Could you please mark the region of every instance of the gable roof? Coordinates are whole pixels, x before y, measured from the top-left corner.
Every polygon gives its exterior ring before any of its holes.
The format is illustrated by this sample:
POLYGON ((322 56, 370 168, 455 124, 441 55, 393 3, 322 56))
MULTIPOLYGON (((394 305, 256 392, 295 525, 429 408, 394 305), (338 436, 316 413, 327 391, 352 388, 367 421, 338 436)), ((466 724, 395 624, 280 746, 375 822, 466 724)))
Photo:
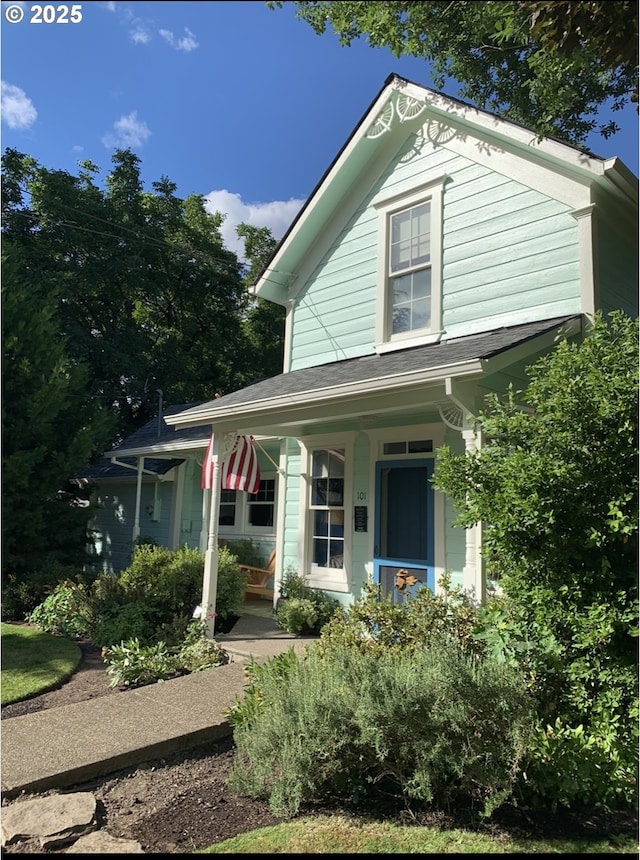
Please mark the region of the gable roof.
POLYGON ((341 399, 351 400, 360 394, 388 394, 390 389, 441 381, 450 376, 477 376, 486 371, 485 363, 521 346, 529 346, 532 353, 536 347, 534 343, 544 335, 555 335, 559 329, 571 333, 579 330, 581 317, 575 315, 501 328, 487 332, 392 352, 348 359, 280 374, 171 416, 168 423, 177 427, 191 427, 223 421, 251 422, 259 415, 271 414, 276 424, 279 411, 321 405, 323 401, 335 403, 341 399))
POLYGON ((604 159, 553 138, 538 140, 531 130, 396 75, 391 74, 317 184, 274 251, 253 288, 254 294, 286 306, 297 271, 312 246, 339 209, 359 178, 369 174, 381 152, 388 151, 389 159, 410 132, 428 124, 430 139, 435 145, 467 147, 473 142, 475 158, 486 159, 489 164, 500 162, 518 170, 518 162, 527 164, 527 180, 533 185, 543 182, 561 199, 577 209, 591 204, 596 186, 604 188, 622 201, 637 205, 638 196, 637 179, 618 158, 604 159))

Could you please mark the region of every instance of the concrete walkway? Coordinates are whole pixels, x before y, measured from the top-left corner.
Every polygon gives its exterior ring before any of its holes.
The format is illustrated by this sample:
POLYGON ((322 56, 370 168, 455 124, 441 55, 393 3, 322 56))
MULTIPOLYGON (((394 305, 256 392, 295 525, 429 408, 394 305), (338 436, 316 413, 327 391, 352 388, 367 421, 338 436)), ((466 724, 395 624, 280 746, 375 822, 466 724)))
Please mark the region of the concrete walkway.
POLYGON ((263 661, 292 648, 301 653, 314 638, 296 637, 281 630, 271 616, 270 603, 255 601, 256 605, 247 604, 230 634, 221 634, 215 638, 231 657, 229 664, 167 681, 75 704, 1 721, 1 787, 4 798, 13 799, 22 792, 38 792, 54 788, 62 788, 227 736, 232 730, 223 714, 242 695, 246 680, 243 668, 250 659, 263 661))

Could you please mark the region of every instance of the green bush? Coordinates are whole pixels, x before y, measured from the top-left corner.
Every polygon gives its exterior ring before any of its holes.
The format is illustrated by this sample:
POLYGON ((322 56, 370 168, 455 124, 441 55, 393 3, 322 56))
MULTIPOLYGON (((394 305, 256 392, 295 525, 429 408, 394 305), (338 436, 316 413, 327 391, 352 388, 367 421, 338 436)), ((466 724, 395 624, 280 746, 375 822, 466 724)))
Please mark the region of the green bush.
POLYGON ((110 680, 110 686, 138 687, 183 675, 226 664, 229 658, 225 651, 214 641, 206 638, 206 627, 202 622, 191 621, 185 631, 181 642, 172 647, 163 641, 145 645, 135 637, 112 646, 103 648, 102 653, 110 680))
POLYGON ((166 617, 179 613, 191 615, 201 596, 204 561, 203 555, 196 549, 185 546, 175 549, 171 549, 144 544, 135 547, 131 563, 120 575, 120 581, 131 602, 138 602, 155 605, 166 617))
POLYGON ((266 561, 260 548, 249 538, 245 539, 229 540, 224 545, 235 558, 239 564, 247 565, 262 568, 264 568, 266 561))
POLYGON ((252 694, 252 710, 240 711, 234 727, 236 757, 229 781, 231 788, 254 797, 267 797, 274 814, 284 817, 295 816, 303 803, 338 797, 360 804, 394 795, 405 800, 441 806, 464 801, 472 807, 479 803, 487 816, 511 794, 533 725, 532 706, 519 673, 506 665, 467 655, 453 639, 433 640, 427 648, 413 652, 362 653, 350 647, 333 647, 330 660, 314 646, 294 666, 266 663, 259 679, 259 695, 252 694))
POLYGON ((155 609, 140 603, 127 603, 123 604, 113 603, 102 611, 96 620, 90 637, 95 646, 111 646, 124 640, 135 639, 144 645, 151 644, 154 639, 158 639, 158 615, 155 609))
POLYGON ((150 645, 143 645, 135 638, 109 647, 103 648, 102 655, 107 667, 106 671, 110 678, 109 686, 137 687, 172 678, 181 674, 178 660, 176 654, 170 650, 164 642, 160 642, 150 645))
POLYGON ((319 619, 316 604, 310 599, 298 597, 293 597, 279 603, 276 615, 276 619, 279 626, 288 632, 297 635, 303 633, 310 634, 314 632, 319 619))
POLYGON ((219 547, 218 556, 218 574, 216 596, 216 614, 223 620, 231 615, 237 615, 244 601, 245 590, 248 579, 248 574, 240 569, 235 556, 228 546, 219 547))
POLYGON ((180 669, 183 673, 193 673, 229 663, 229 656, 218 643, 206 637, 206 627, 202 622, 192 621, 185 633, 184 638, 177 652, 177 658, 180 669))
POLYGON ((349 647, 363 653, 378 654, 382 655, 389 652, 421 650, 435 638, 449 637, 456 641, 469 653, 481 654, 483 647, 473 636, 476 619, 476 609, 468 597, 459 588, 451 589, 448 576, 443 576, 440 582, 440 591, 436 595, 427 587, 420 588, 411 599, 401 604, 393 604, 390 594, 383 597, 380 586, 370 583, 364 586, 362 595, 343 613, 336 614, 323 628, 318 646, 322 652, 329 652, 336 647, 349 647))
POLYGON ((2 583, 2 600, 1 605, 2 621, 24 621, 29 614, 62 582, 67 580, 80 581, 84 580, 84 575, 78 572, 78 568, 54 562, 43 566, 44 567, 18 575, 10 572, 3 576, 2 583))
POLYGON ((74 640, 90 634, 95 620, 94 612, 87 586, 80 582, 65 580, 57 586, 52 593, 27 616, 27 622, 49 633, 65 637, 74 640))
POLYGON ((309 587, 303 578, 293 570, 288 570, 283 577, 279 592, 280 594, 276 609, 276 620, 279 626, 288 632, 297 635, 301 633, 313 633, 318 634, 336 613, 340 614, 341 608, 340 602, 319 589, 309 587))
POLYGON ((526 370, 530 380, 525 391, 509 390, 505 397, 488 396, 486 409, 478 417, 484 437, 481 449, 459 456, 445 446, 439 449, 433 483, 450 497, 457 510, 456 526, 468 527, 483 522, 483 548, 490 577, 497 579, 506 599, 480 632, 487 647, 523 668, 538 702, 538 731, 523 786, 529 802, 550 806, 598 805, 608 809, 638 801, 638 500, 638 320, 615 310, 607 321, 597 312, 584 338, 561 339, 554 349, 526 370))

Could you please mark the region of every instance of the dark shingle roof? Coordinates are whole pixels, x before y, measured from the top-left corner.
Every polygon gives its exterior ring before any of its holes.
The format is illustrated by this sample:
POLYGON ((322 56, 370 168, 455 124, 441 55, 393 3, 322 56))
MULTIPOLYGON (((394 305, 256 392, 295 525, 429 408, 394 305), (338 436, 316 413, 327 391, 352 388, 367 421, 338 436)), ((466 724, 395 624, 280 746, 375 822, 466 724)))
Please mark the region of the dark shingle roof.
MULTIPOLYGON (((112 463, 109 457, 103 456, 95 463, 90 465, 74 476, 74 481, 83 480, 93 482, 98 482, 105 479, 130 479, 137 480, 137 459, 133 457, 121 457, 121 462, 130 464, 133 468, 129 468, 112 463)), ((184 459, 176 459, 145 458, 144 466, 145 470, 154 472, 158 475, 164 475, 173 468, 183 463, 184 459)))
POLYGON ((159 427, 157 416, 152 419, 125 439, 108 453, 116 455, 119 450, 125 450, 149 447, 165 443, 198 442, 209 439, 210 428, 199 426, 179 430, 166 424, 164 417, 168 415, 178 414, 197 404, 188 404, 168 408, 163 413, 163 417, 159 427))
POLYGON ((188 410, 194 416, 202 410, 251 405, 259 402, 305 394, 310 392, 402 376, 407 373, 435 370, 475 360, 488 359, 577 318, 571 315, 509 327, 383 354, 376 354, 315 366, 281 374, 259 382, 188 410))

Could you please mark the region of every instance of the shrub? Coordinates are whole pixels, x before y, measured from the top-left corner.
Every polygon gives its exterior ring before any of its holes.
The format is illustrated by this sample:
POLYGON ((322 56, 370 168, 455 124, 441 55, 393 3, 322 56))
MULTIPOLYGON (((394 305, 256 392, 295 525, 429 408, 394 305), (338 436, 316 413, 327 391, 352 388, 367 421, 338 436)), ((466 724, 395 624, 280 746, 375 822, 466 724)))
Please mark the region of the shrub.
POLYGON ((218 643, 206 637, 206 626, 203 622, 192 621, 185 633, 184 639, 177 653, 177 659, 182 673, 193 673, 229 663, 229 656, 218 643))
POLYGON ((218 556, 218 575, 216 595, 216 614, 223 620, 231 615, 237 615, 244 601, 245 590, 248 579, 248 574, 241 570, 233 553, 228 546, 219 547, 218 556))
POLYGON ((83 576, 76 567, 68 566, 53 562, 35 570, 20 574, 12 573, 3 574, 1 611, 3 621, 22 621, 62 582, 66 580, 82 580, 83 576))
POLYGON ((445 805, 457 800, 480 805, 487 816, 510 795, 532 727, 531 704, 518 671, 503 664, 466 655, 455 640, 433 640, 427 648, 413 652, 361 653, 351 647, 334 647, 329 661, 313 646, 294 666, 266 663, 259 679, 259 696, 252 692, 252 710, 237 711, 234 729, 237 756, 228 782, 233 789, 254 797, 267 797, 274 814, 285 817, 295 816, 303 803, 338 796, 358 803, 395 794, 407 801, 445 805))
POLYGON ((293 570, 288 570, 284 575, 280 588, 280 596, 277 603, 276 614, 276 622, 287 632, 297 635, 302 632, 307 633, 318 633, 341 608, 340 602, 323 591, 308 586, 303 578, 293 570))
POLYGON ((228 654, 214 641, 206 638, 206 628, 203 622, 191 621, 184 633, 182 641, 172 648, 164 641, 144 645, 136 636, 116 645, 103 648, 102 653, 110 679, 110 686, 137 687, 222 665, 228 662, 228 654))
POLYGON ((110 678, 109 685, 113 687, 117 686, 132 687, 144 686, 157 681, 169 679, 181 674, 177 656, 171 651, 164 642, 159 642, 152 645, 143 645, 135 638, 109 647, 103 648, 102 655, 107 667, 106 671, 110 678))
POLYGON ((312 600, 305 598, 295 597, 287 599, 285 602, 280 601, 276 615, 276 619, 279 626, 288 632, 297 635, 304 633, 313 633, 318 623, 318 613, 316 605, 312 600))
POLYGON ((32 624, 49 633, 65 637, 74 640, 83 636, 89 635, 94 623, 94 611, 87 587, 83 583, 66 580, 57 586, 52 593, 27 616, 28 623, 32 624))
POLYGON ((98 646, 110 646, 128 639, 135 639, 147 645, 157 638, 158 618, 156 610, 141 603, 127 603, 123 604, 113 603, 106 607, 97 618, 91 634, 92 643, 98 646))
POLYGON ((350 647, 362 653, 385 654, 389 652, 421 650, 433 640, 448 637, 454 639, 469 653, 481 654, 483 645, 475 639, 473 633, 476 622, 476 609, 468 597, 458 588, 452 590, 448 576, 443 576, 440 582, 441 590, 435 595, 427 586, 417 590, 414 597, 402 604, 393 604, 390 595, 383 596, 380 587, 372 583, 366 584, 361 595, 343 614, 337 614, 323 627, 318 645, 322 653, 329 652, 336 647, 350 647))
POLYGON ((200 602, 204 562, 203 555, 196 549, 185 546, 175 549, 171 549, 143 544, 135 547, 131 565, 120 574, 120 583, 129 596, 128 600, 155 605, 167 618, 176 613, 191 614, 194 608, 200 602))

